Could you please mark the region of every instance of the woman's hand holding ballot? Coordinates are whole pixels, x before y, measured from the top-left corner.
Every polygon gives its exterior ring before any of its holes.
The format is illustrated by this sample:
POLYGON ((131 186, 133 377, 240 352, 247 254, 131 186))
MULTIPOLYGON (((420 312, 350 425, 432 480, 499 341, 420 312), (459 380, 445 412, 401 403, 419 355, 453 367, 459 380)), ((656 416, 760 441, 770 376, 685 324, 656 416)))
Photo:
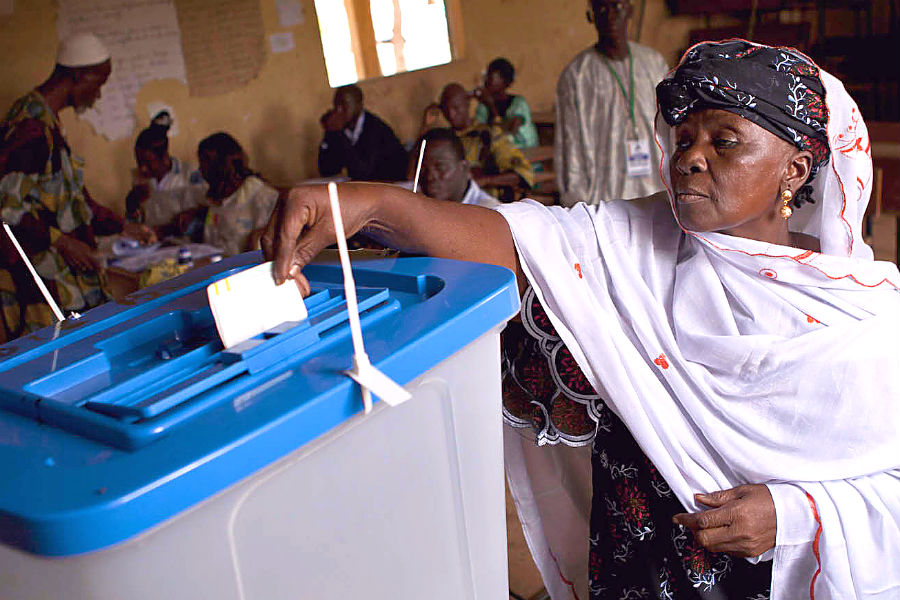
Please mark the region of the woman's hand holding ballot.
MULTIPOLYGON (((518 268, 512 237, 506 221, 499 213, 481 207, 434 200, 391 185, 363 183, 348 183, 338 185, 343 220, 347 237, 362 231, 381 244, 407 252, 500 265, 517 272, 518 268)), ((322 250, 336 241, 326 186, 298 186, 282 198, 274 211, 261 241, 264 255, 273 261, 277 284, 292 277, 305 296, 310 291, 309 284, 300 270, 322 250)))

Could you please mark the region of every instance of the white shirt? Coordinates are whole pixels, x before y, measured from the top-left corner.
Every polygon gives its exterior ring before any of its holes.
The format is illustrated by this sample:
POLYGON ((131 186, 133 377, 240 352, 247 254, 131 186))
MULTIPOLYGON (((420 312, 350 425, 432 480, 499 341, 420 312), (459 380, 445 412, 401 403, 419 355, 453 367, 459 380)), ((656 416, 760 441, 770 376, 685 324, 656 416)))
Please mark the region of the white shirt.
POLYGON ((365 111, 362 111, 356 121, 352 129, 348 127, 344 129, 344 133, 353 145, 355 145, 361 134, 364 126, 365 116, 365 111))
POLYGON ((470 179, 466 192, 461 203, 480 206, 493 209, 499 207, 502 203, 494 197, 483 190, 475 181, 470 179))

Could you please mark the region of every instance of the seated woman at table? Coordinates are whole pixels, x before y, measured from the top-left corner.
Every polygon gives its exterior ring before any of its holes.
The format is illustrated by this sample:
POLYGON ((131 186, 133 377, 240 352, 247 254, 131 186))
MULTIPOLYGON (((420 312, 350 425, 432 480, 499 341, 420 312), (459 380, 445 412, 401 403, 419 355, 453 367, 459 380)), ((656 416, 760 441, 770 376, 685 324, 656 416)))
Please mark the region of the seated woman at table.
POLYGON ((207 186, 199 171, 170 155, 168 133, 173 121, 167 111, 161 111, 152 119, 151 124, 138 135, 134 149, 137 166, 133 186, 126 198, 126 214, 131 221, 145 224, 154 228, 164 228, 180 213, 204 205, 207 186))
POLYGON ((202 231, 202 242, 222 249, 225 255, 232 255, 259 248, 259 239, 278 199, 278 191, 260 178, 249 166, 249 159, 240 144, 228 133, 218 132, 201 141, 198 148, 198 156, 201 174, 209 186, 207 194, 208 208, 184 212, 178 219, 188 234, 192 225, 202 223, 202 229, 197 225, 197 231, 202 231))
POLYGON ((479 101, 475 114, 475 120, 480 123, 500 125, 501 129, 511 135, 514 143, 520 149, 538 146, 538 131, 532 119, 530 107, 523 96, 510 94, 506 92, 515 80, 515 68, 506 58, 495 58, 488 66, 483 86, 475 89, 474 94, 479 101))
MULTIPOLYGON (((588 544, 559 526, 558 513, 535 514, 543 498, 524 489, 534 483, 513 435, 507 447, 507 473, 539 565, 554 598, 589 591, 591 598, 631 598, 876 599, 900 597, 900 369, 900 273, 894 263, 876 262, 862 240, 861 225, 873 182, 867 131, 856 105, 839 82, 797 51, 736 41, 694 45, 671 76, 658 85, 657 142, 663 150, 661 175, 668 191, 646 198, 561 208, 523 201, 492 210, 430 199, 395 188, 353 184, 339 185, 342 215, 348 236, 361 230, 392 247, 433 256, 487 262, 513 269, 524 293, 522 319, 540 354, 532 364, 512 365, 509 377, 539 373, 520 382, 518 422, 535 426, 539 443, 558 441, 581 415, 592 427, 566 442, 592 444, 593 500, 586 575, 576 576, 556 558, 588 544)), ((264 253, 274 258, 276 282, 292 277, 303 292, 310 290, 301 268, 334 239, 327 192, 319 186, 293 189, 276 210, 263 238, 264 253)))

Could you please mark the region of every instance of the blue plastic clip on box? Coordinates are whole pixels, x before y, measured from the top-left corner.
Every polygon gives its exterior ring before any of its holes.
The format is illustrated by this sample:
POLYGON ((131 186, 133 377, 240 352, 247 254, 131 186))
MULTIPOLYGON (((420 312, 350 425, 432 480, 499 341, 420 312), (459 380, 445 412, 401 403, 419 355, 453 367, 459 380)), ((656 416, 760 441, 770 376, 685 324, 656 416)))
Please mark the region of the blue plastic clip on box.
POLYGON ((0 346, 0 596, 5 600, 28 598, 156 599, 407 598, 507 598, 507 579, 498 331, 519 306, 513 273, 487 265, 421 258, 364 262, 354 268, 366 347, 373 364, 412 393, 413 399, 393 409, 380 402, 364 417, 358 386, 342 373, 351 365, 352 352, 339 264, 313 264, 304 269, 313 286, 307 322, 286 324, 225 352, 218 338, 204 291, 209 283, 260 261, 259 253, 249 253, 199 269, 89 312, 80 319, 0 346))

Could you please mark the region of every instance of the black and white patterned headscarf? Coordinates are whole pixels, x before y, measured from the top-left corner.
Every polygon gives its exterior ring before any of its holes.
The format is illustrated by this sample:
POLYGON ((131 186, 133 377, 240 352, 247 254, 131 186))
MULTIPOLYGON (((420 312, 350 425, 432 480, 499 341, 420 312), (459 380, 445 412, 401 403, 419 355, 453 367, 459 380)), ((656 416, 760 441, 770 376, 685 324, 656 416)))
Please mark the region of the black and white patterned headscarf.
POLYGON ((801 149, 811 152, 814 163, 810 180, 829 156, 827 130, 828 114, 825 102, 825 93, 818 67, 802 54, 793 49, 756 45, 743 40, 697 44, 686 53, 673 75, 658 84, 657 95, 660 111, 667 124, 675 126, 681 123, 690 112, 706 109, 721 109, 737 114, 801 149))

